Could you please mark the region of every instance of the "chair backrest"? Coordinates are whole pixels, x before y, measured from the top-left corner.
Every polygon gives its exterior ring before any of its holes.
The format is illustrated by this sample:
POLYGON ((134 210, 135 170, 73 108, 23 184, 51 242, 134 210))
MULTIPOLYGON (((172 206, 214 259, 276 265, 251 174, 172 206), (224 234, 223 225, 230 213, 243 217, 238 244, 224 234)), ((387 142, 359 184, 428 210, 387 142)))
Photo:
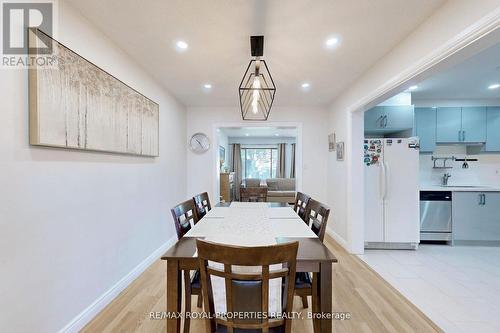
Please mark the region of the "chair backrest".
POLYGON ((294 210, 299 216, 302 220, 306 221, 306 215, 305 217, 307 205, 311 197, 301 192, 297 192, 296 197, 296 199, 294 205, 294 210))
POLYGON ((246 188, 250 188, 259 187, 261 186, 261 181, 260 179, 246 178, 244 181, 244 185, 246 188))
MULTIPOLYGON (((205 241, 197 239, 197 247, 201 277, 202 291, 205 311, 212 317, 215 313, 211 276, 217 276, 225 279, 226 303, 226 309, 228 313, 234 313, 245 312, 269 314, 269 285, 270 279, 280 279, 280 285, 283 280, 282 313, 290 314, 292 310, 295 283, 296 261, 298 242, 288 243, 270 246, 254 247, 244 247, 224 245, 205 241), (251 272, 233 270, 233 266, 252 266, 261 268, 251 272), (212 262, 222 264, 224 268, 219 270, 212 262), (270 269, 270 265, 280 265, 278 269, 270 269)), ((227 326, 227 332, 231 332, 235 329, 247 329, 268 331, 270 327, 284 327, 284 332, 291 333, 291 319, 289 315, 287 319, 281 318, 273 319, 263 315, 263 318, 234 318, 228 315, 226 319, 216 318, 209 321, 210 332, 216 332, 215 324, 227 326)))
POLYGON ((243 202, 267 202, 267 198, 268 190, 266 187, 244 187, 240 188, 240 200, 243 202))
POLYGON ((207 212, 211 210, 211 205, 208 193, 204 192, 193 197, 194 202, 196 206, 198 219, 199 219, 203 218, 206 214, 207 212))
POLYGON ((330 213, 330 209, 325 205, 313 199, 310 199, 307 205, 306 212, 305 217, 306 215, 306 223, 311 225, 312 230, 320 239, 323 242, 326 230, 328 219, 330 213))
POLYGON ((198 222, 198 218, 195 205, 192 199, 181 203, 171 209, 172 217, 173 217, 178 239, 181 239, 191 228, 190 222, 192 221, 194 225, 198 222))

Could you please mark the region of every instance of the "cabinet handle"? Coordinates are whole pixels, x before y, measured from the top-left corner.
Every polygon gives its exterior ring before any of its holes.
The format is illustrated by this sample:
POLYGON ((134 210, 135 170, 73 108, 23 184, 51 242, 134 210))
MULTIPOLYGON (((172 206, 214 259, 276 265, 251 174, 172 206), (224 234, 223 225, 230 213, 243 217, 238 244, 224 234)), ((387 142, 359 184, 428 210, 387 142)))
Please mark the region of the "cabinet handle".
POLYGON ((485 194, 482 194, 483 200, 483 206, 486 205, 486 198, 485 194))
POLYGON ((380 116, 376 121, 376 126, 380 128, 381 127, 383 127, 383 121, 382 123, 383 119, 383 116, 380 116))
POLYGON ((388 116, 386 114, 384 117, 384 128, 387 127, 388 120, 388 116))
POLYGON ((462 132, 462 141, 465 141, 465 133, 466 133, 464 129, 462 132))
POLYGON ((459 130, 458 135, 458 140, 459 142, 462 141, 461 138, 461 132, 463 131, 459 130))

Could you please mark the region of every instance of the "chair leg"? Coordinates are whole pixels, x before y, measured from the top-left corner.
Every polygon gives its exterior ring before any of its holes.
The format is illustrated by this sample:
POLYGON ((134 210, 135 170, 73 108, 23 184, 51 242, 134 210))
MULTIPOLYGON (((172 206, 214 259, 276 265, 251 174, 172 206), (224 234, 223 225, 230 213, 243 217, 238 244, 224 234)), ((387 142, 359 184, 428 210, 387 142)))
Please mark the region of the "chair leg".
POLYGON ((198 308, 202 308, 202 304, 203 300, 202 295, 198 295, 197 298, 197 306, 198 308))
POLYGON ((301 297, 303 305, 304 308, 308 308, 308 304, 307 295, 302 295, 301 297))
POLYGON ((188 314, 186 313, 191 311, 191 284, 190 271, 186 270, 182 273, 184 273, 185 295, 185 302, 184 311, 185 317, 184 324, 184 328, 183 332, 185 333, 189 333, 190 327, 190 318, 188 314))

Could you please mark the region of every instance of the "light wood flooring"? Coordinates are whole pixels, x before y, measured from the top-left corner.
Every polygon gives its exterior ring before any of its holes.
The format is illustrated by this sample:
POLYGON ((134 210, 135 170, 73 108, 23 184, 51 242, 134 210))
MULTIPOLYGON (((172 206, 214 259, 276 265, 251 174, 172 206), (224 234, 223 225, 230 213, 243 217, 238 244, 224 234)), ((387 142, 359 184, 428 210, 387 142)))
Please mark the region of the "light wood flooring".
MULTIPOLYGON (((439 328, 376 273, 358 258, 349 254, 339 245, 327 236, 324 241, 340 262, 334 265, 333 274, 333 311, 338 312, 350 312, 352 319, 343 321, 335 320, 333 324, 334 332, 393 332, 397 333, 406 332, 443 332, 439 328)), ((165 311, 166 263, 158 260, 127 288, 95 318, 81 332, 165 332, 165 321, 150 319, 149 312, 165 311)), ((293 332, 312 332, 312 322, 307 319, 293 321, 293 332)), ((204 323, 200 320, 191 320, 191 332, 204 332, 204 323)), ((302 308, 300 298, 296 297, 294 303, 294 311, 303 311, 303 317, 307 318, 307 310, 302 308)), ((193 298, 193 311, 196 311, 196 299, 193 298)))

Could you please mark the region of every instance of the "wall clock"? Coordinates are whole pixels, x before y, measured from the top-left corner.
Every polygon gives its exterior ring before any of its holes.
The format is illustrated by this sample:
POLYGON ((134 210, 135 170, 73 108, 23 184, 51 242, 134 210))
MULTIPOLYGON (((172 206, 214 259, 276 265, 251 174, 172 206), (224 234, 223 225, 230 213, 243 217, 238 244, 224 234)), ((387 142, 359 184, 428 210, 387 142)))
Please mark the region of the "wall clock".
POLYGON ((195 152, 196 153, 203 153, 209 150, 210 146, 210 140, 206 134, 202 133, 196 133, 194 134, 193 134, 190 140, 189 144, 191 151, 195 152))

